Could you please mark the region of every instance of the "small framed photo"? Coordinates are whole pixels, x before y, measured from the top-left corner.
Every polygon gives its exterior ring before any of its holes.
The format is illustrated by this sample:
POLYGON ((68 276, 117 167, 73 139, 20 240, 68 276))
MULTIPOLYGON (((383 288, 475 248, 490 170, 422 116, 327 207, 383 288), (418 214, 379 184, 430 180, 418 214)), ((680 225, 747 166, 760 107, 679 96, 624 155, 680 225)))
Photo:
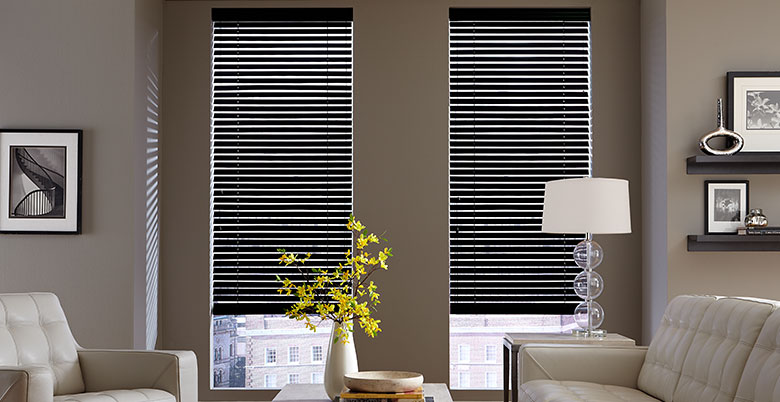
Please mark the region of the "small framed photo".
POLYGON ((744 226, 744 221, 747 214, 749 198, 748 192, 750 183, 746 180, 726 181, 709 180, 705 182, 705 209, 706 213, 705 218, 706 225, 705 230, 706 234, 715 234, 736 233, 738 228, 744 226))
POLYGON ((81 233, 81 172, 82 130, 14 129, 0 129, 0 233, 77 234, 81 233))
POLYGON ((728 114, 727 127, 743 136, 744 140, 744 146, 741 152, 780 152, 780 72, 727 72, 727 78, 728 114))

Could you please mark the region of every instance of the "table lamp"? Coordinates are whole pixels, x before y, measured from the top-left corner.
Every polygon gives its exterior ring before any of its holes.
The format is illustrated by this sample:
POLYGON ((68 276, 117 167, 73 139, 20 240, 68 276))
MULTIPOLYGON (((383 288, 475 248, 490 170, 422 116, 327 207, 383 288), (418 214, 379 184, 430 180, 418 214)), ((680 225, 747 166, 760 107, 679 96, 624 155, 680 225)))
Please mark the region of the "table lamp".
POLYGON ((593 240, 593 234, 615 234, 631 232, 629 193, 628 180, 608 178, 574 178, 546 182, 542 221, 542 232, 568 234, 585 234, 585 239, 575 247, 573 256, 576 264, 584 270, 577 275, 574 281, 574 291, 583 301, 574 309, 574 320, 580 328, 572 331, 572 334, 589 337, 604 337, 607 331, 598 328, 604 321, 604 311, 600 304, 594 301, 602 292, 604 288, 603 277, 593 270, 602 262, 604 255, 603 250, 599 244, 593 240))

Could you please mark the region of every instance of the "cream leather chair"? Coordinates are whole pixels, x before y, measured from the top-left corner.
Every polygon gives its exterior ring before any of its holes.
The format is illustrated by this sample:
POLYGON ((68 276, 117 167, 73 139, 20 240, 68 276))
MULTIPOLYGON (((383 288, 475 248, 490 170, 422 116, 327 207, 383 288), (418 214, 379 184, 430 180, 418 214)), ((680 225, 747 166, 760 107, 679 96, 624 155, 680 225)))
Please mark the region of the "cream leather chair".
POLYGON ((57 297, 49 293, 30 293, 26 294, 0 294, 0 401, 31 402, 197 402, 196 372, 196 356, 190 351, 94 350, 83 349, 75 342, 57 297))
POLYGON ((780 301, 710 296, 681 296, 672 300, 667 307, 660 326, 649 347, 617 348, 607 347, 531 345, 521 349, 520 400, 529 402, 599 401, 603 402, 622 401, 711 402, 780 402, 780 301))

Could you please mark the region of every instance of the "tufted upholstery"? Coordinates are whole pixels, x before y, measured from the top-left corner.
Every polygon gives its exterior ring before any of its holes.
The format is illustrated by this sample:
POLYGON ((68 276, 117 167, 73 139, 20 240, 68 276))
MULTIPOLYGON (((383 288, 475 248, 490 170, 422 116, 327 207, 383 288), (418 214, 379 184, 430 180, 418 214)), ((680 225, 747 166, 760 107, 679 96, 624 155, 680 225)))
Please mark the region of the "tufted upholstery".
POLYGON ((671 301, 667 307, 659 327, 649 346, 647 354, 638 379, 638 388, 643 391, 657 398, 667 401, 671 401, 675 389, 679 380, 686 354, 694 338, 696 330, 708 307, 716 301, 717 297, 697 296, 678 296, 671 301))
POLYGON ((646 402, 657 402, 658 400, 636 389, 611 385, 604 385, 586 382, 567 381, 536 380, 524 384, 520 387, 518 395, 521 402, 646 402))
POLYGON ((741 377, 734 401, 739 402, 745 402, 749 401, 762 402, 780 401, 780 310, 775 310, 766 321, 749 356, 741 377))
POLYGON ((176 398, 168 392, 154 389, 135 389, 131 390, 116 390, 100 392, 94 392, 71 395, 62 395, 54 398, 54 402, 176 402, 176 398))
POLYGON ((79 393, 84 391, 84 384, 81 374, 77 352, 77 345, 68 326, 65 316, 56 296, 46 293, 31 293, 29 294, 0 294, 0 366, 34 366, 48 368, 51 372, 55 394, 79 393))
POLYGON ((521 348, 523 365, 528 359, 538 365, 534 370, 544 374, 544 378, 523 383, 519 389, 523 401, 532 402, 648 401, 661 400, 668 402, 780 402, 780 302, 768 300, 711 296, 680 296, 668 303, 661 325, 645 354, 642 349, 595 347, 589 355, 581 352, 558 353, 549 345, 529 345, 521 348), (625 377, 633 372, 637 379, 636 390, 625 377), (636 358, 644 356, 644 361, 638 373, 636 358), (586 374, 597 370, 599 375, 586 374), (584 378, 589 382, 577 382, 584 378))
POLYGON ((16 402, 197 402, 197 360, 192 351, 103 350, 89 350, 79 347, 73 338, 56 295, 46 293, 0 294, 0 402, 6 395, 16 402))
POLYGON ((746 362, 761 329, 774 308, 773 304, 764 302, 732 298, 722 298, 709 305, 697 329, 696 334, 686 355, 680 378, 672 400, 682 402, 732 402, 746 362))

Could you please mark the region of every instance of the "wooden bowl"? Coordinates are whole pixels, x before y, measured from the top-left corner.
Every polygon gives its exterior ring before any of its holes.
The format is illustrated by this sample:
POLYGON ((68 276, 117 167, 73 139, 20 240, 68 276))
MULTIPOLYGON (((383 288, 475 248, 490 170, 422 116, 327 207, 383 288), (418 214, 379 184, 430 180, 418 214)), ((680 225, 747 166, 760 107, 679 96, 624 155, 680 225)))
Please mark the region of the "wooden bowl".
POLYGON ((423 375, 419 373, 398 371, 365 371, 363 372, 357 372, 344 375, 344 383, 346 387, 353 391, 376 393, 393 393, 414 391, 423 385, 423 375))

